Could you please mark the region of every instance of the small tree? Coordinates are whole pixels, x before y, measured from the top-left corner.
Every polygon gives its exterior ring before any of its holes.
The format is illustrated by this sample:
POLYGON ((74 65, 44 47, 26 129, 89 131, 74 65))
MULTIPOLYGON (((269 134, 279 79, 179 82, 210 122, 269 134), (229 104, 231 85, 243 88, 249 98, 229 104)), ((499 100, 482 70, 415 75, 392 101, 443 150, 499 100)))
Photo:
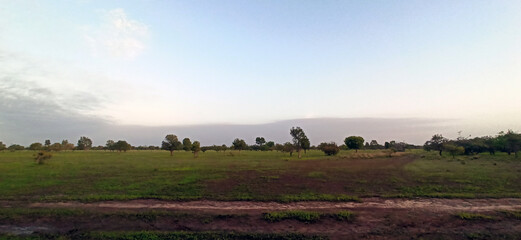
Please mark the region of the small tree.
POLYGON ((460 155, 464 153, 465 151, 464 147, 458 146, 452 143, 446 143, 445 145, 444 143, 444 148, 453 158, 454 159, 456 155, 460 155))
POLYGON ((300 144, 301 147, 304 151, 304 153, 307 153, 307 150, 309 150, 311 146, 310 145, 310 140, 306 137, 308 136, 304 136, 304 137, 301 142, 301 146, 300 144))
POLYGON ((288 152, 290 153, 290 157, 291 157, 293 152, 294 152, 295 149, 294 144, 290 143, 291 142, 287 142, 283 145, 282 146, 282 151, 284 152, 288 152))
POLYGON ((51 144, 49 147, 50 152, 51 151, 55 151, 57 152, 62 150, 62 145, 59 143, 53 143, 55 144, 51 144))
POLYGON ((300 127, 292 127, 290 130, 290 134, 293 138, 293 143, 298 153, 298 158, 301 158, 301 155, 302 143, 307 137, 304 132, 300 127))
POLYGON ((258 146, 261 147, 266 143, 266 141, 264 137, 257 137, 255 141, 258 146))
POLYGON ((6 144, 4 144, 4 143, 0 141, 0 151, 4 151, 6 148, 6 144))
POLYGON ((36 150, 41 150, 43 149, 43 145, 40 143, 36 142, 31 144, 30 143, 29 150, 38 151, 36 150))
POLYGON ((34 155, 34 158, 37 164, 44 164, 45 161, 51 158, 52 158, 52 154, 48 152, 40 151, 34 155))
POLYGON ((18 144, 13 144, 11 145, 7 148, 7 149, 12 152, 17 151, 24 150, 25 148, 25 147, 18 144))
POLYGON ((191 151, 193 152, 194 156, 195 159, 198 155, 199 151, 201 151, 200 142, 198 141, 194 141, 191 145, 191 151))
POLYGON ((114 140, 107 140, 105 147, 107 150, 114 151, 115 149, 115 144, 116 144, 114 140))
POLYGON ((162 142, 161 149, 170 151, 170 155, 173 156, 173 151, 178 149, 181 144, 178 140, 177 136, 172 134, 168 134, 170 135, 166 135, 165 139, 162 142))
POLYGON ((133 147, 130 144, 123 140, 120 140, 114 144, 114 149, 120 152, 123 151, 125 152, 131 149, 133 147))
POLYGON ((323 142, 325 143, 322 143, 317 147, 327 155, 330 156, 335 155, 339 153, 340 149, 336 143, 334 142, 329 143, 323 142))
POLYGON ((45 146, 44 144, 45 148, 49 149, 48 148, 50 147, 51 143, 51 141, 49 140, 45 140, 45 146))
POLYGON ((224 153, 225 154, 227 149, 229 148, 224 144, 222 144, 221 149, 224 153))
POLYGON ((362 137, 358 136, 352 136, 345 138, 345 140, 344 141, 346 146, 350 149, 355 149, 356 152, 364 146, 364 140, 362 137))
POLYGON ((233 149, 238 150, 239 150, 239 155, 241 151, 242 150, 248 149, 247 148, 248 146, 247 145, 243 139, 240 139, 236 138, 232 143, 233 149))
POLYGON ((78 140, 77 147, 77 149, 80 150, 89 150, 92 146, 92 140, 90 138, 83 136, 78 140))
POLYGON ((188 138, 184 138, 182 142, 183 146, 183 150, 187 151, 191 151, 192 149, 192 144, 190 139, 188 138))
POLYGON ((74 144, 68 142, 68 140, 62 140, 61 146, 62 144, 62 150, 73 150, 74 148, 74 144))
POLYGON ((426 142, 424 145, 424 149, 428 151, 431 150, 433 150, 438 151, 440 156, 442 156, 442 153, 444 149, 444 145, 448 140, 445 138, 440 134, 436 134, 432 136, 431 140, 426 142))

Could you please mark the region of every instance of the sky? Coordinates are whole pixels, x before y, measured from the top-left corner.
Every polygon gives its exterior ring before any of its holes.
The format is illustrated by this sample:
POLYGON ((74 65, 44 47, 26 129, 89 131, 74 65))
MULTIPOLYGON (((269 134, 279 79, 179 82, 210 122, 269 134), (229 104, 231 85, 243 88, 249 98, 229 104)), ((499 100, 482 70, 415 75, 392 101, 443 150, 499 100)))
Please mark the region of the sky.
MULTIPOLYGON (((364 133, 379 140, 398 139, 419 144, 435 132, 454 136, 460 131, 467 135, 491 135, 506 129, 521 130, 521 4, 518 0, 420 1, 305 1, 301 0, 217 1, 96 1, 86 0, 48 1, 0 0, 0 130, 0 142, 25 144, 50 138, 54 141, 88 135, 101 145, 108 138, 132 138, 135 144, 158 144, 162 136, 176 130, 190 136, 206 139, 203 144, 227 143, 232 135, 219 138, 218 128, 234 126, 230 131, 252 143, 253 134, 268 135, 270 124, 289 126, 307 119, 321 124, 310 124, 309 130, 321 141, 329 139, 327 134, 338 134, 330 140, 341 141, 341 135, 364 133), (217 130, 209 137, 201 130, 211 126, 217 130), (429 127, 414 130, 407 125, 424 125, 429 121, 429 127), (390 126, 371 136, 371 131, 382 125, 390 126), (153 131, 159 140, 140 135, 153 131), (334 125, 343 131, 332 131, 334 125)), ((286 131, 270 135, 273 139, 290 140, 286 131)))

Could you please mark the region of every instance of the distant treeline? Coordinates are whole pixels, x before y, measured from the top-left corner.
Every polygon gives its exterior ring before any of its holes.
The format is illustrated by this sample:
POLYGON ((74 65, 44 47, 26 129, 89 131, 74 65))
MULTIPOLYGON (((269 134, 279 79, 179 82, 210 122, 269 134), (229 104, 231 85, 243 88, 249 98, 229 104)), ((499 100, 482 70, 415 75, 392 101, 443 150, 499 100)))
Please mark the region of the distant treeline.
MULTIPOLYGON (((90 138, 83 136, 78 140, 76 145, 64 140, 60 143, 59 142, 53 143, 49 140, 45 140, 44 144, 37 142, 33 143, 26 147, 16 144, 7 146, 0 141, 0 151, 7 150, 12 151, 23 150, 46 151, 79 150, 100 150, 125 152, 129 150, 169 150, 172 156, 174 151, 192 151, 196 157, 200 151, 204 152, 210 150, 219 152, 228 150, 275 151, 287 152, 291 156, 295 151, 301 157, 301 151, 314 150, 321 150, 328 155, 336 155, 340 150, 379 149, 386 149, 392 152, 402 152, 408 149, 421 149, 422 146, 419 146, 402 142, 390 141, 380 145, 375 139, 367 142, 360 136, 352 136, 346 137, 342 145, 338 145, 334 142, 325 142, 318 145, 310 145, 310 141, 300 127, 295 127, 290 129, 290 134, 293 142, 279 143, 272 141, 268 141, 263 137, 256 137, 255 144, 249 145, 242 139, 236 138, 229 147, 226 144, 206 146, 200 146, 199 140, 193 142, 188 138, 184 138, 181 142, 176 135, 170 134, 165 137, 160 146, 133 146, 124 140, 108 140, 104 146, 93 146, 90 138)), ((445 151, 450 153, 453 156, 460 154, 478 154, 484 152, 488 152, 492 155, 499 151, 517 155, 521 148, 521 135, 510 130, 506 132, 500 132, 497 136, 474 137, 476 138, 464 137, 459 137, 454 140, 447 139, 440 134, 436 134, 428 141, 422 147, 427 151, 438 151, 440 155, 445 151)))

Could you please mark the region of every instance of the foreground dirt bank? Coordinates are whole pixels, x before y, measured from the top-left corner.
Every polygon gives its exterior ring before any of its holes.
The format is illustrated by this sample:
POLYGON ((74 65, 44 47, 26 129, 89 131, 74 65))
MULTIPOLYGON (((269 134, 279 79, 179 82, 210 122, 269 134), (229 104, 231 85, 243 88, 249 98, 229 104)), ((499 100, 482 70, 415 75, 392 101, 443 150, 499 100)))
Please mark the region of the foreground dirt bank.
POLYGON ((206 201, 177 202, 153 200, 111 201, 89 203, 71 202, 47 203, 34 203, 0 202, 1 209, 20 208, 36 210, 52 210, 51 214, 37 215, 28 214, 15 217, 0 219, 0 233, 19 234, 52 233, 67 234, 79 232, 104 231, 218 231, 250 233, 297 233, 326 236, 332 239, 503 239, 521 239, 521 219, 506 215, 504 211, 521 211, 521 199, 395 199, 365 198, 362 203, 352 202, 299 202, 287 203, 234 201, 228 202, 206 201), (262 213, 283 210, 303 210, 324 213, 333 213, 343 210, 348 210, 356 214, 354 221, 339 221, 329 218, 324 218, 314 222, 302 222, 295 220, 285 220, 277 222, 269 222, 263 219, 262 213), (83 209, 88 210, 86 214, 72 215, 53 215, 53 209, 83 209), (480 214, 491 218, 481 219, 462 219, 456 215, 462 212, 480 214), (157 214, 157 210, 173 214, 157 214))

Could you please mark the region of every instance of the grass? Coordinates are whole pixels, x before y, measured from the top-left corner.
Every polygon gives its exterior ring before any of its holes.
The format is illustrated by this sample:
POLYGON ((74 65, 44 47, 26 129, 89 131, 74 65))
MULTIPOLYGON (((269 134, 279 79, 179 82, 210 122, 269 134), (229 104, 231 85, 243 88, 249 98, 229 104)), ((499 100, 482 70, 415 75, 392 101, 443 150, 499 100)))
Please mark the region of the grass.
POLYGON ((504 211, 501 213, 503 213, 509 218, 518 219, 516 220, 521 220, 521 211, 504 211))
POLYGON ((458 156, 455 161, 448 155, 440 157, 436 153, 419 150, 407 152, 408 156, 388 158, 382 150, 362 150, 357 153, 353 151, 342 151, 336 156, 326 156, 320 151, 309 151, 300 159, 287 153, 243 151, 239 153, 207 151, 194 158, 191 152, 176 151, 172 158, 167 151, 131 151, 124 153, 97 151, 71 151, 54 153, 52 159, 40 166, 34 162, 32 151, 0 152, 0 200, 45 201, 93 201, 138 199, 191 200, 201 199, 220 200, 244 200, 289 202, 294 201, 360 201, 360 197, 432 197, 455 198, 508 197, 521 197, 521 161, 502 153, 493 156, 486 154, 475 156, 458 156))
POLYGON ((350 222, 354 220, 355 216, 354 212, 346 211, 340 211, 336 213, 322 213, 310 211, 305 211, 294 210, 290 211, 280 211, 264 213, 263 216, 264 220, 271 222, 277 222, 285 220, 291 220, 289 219, 300 221, 300 222, 311 223, 317 222, 318 220, 326 218, 330 218, 334 219, 338 221, 343 221, 350 222))
POLYGON ((462 212, 461 213, 457 213, 455 216, 460 219, 470 221, 477 221, 489 220, 493 220, 497 219, 493 216, 476 213, 462 212))
POLYGON ((27 236, 16 236, 0 235, 0 240, 48 240, 52 239, 61 240, 145 240, 158 240, 162 239, 175 240, 197 240, 208 239, 231 240, 237 240, 241 239, 248 240, 276 240, 274 239, 297 240, 318 240, 327 239, 326 237, 314 235, 294 234, 276 234, 254 233, 237 233, 215 232, 157 232, 143 231, 141 232, 96 232, 67 235, 59 235, 47 234, 27 236))

